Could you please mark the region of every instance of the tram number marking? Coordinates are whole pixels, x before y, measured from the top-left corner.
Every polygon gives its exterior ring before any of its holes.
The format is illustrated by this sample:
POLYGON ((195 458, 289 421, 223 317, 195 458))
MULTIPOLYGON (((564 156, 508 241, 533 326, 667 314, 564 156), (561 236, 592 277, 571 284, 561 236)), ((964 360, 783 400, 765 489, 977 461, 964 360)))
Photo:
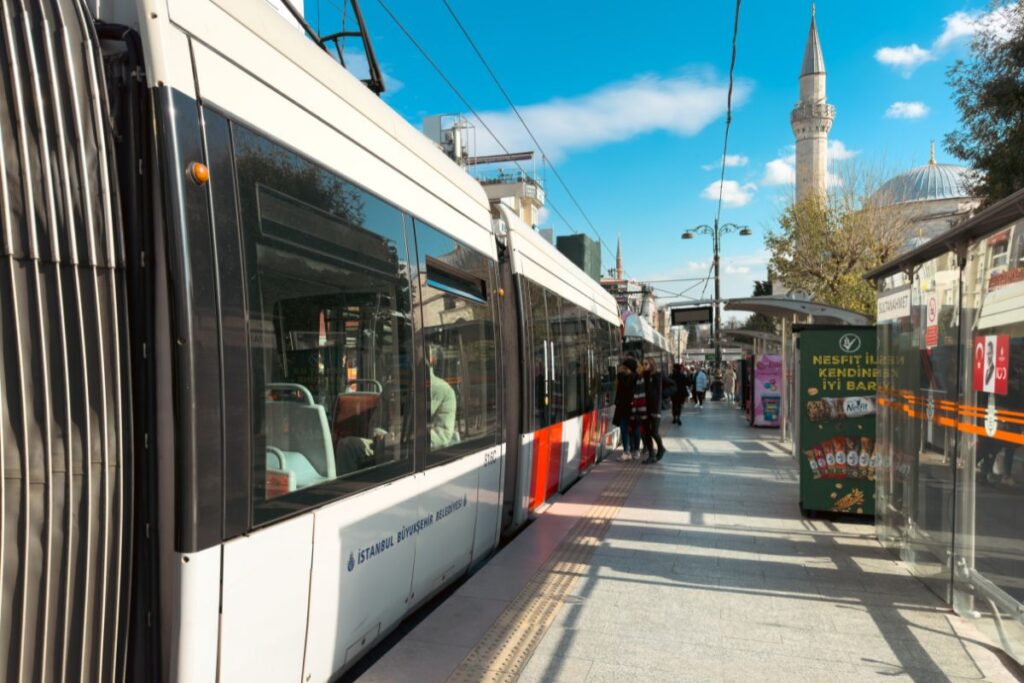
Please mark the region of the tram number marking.
POLYGON ((488 467, 497 463, 498 461, 498 450, 491 450, 484 453, 484 467, 488 467))

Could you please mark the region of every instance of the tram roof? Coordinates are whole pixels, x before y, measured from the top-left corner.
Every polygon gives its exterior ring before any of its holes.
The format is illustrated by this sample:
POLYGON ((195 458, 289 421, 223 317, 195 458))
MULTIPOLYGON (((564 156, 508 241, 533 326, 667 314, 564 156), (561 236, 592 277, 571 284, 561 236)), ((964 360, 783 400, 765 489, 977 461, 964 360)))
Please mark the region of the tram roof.
POLYGON ((579 268, 553 245, 524 222, 518 215, 501 203, 497 207, 500 218, 508 228, 513 257, 512 262, 513 270, 590 312, 615 325, 621 324, 617 305, 613 296, 579 268))
POLYGON ((103 11, 100 17, 132 23, 125 12, 138 11, 145 19, 144 42, 150 86, 164 85, 180 91, 215 106, 228 115, 259 130, 484 253, 494 256, 488 199, 481 185, 357 78, 266 3, 249 0, 195 0, 169 3, 159 9, 157 0, 137 0, 146 12, 124 0, 103 11))

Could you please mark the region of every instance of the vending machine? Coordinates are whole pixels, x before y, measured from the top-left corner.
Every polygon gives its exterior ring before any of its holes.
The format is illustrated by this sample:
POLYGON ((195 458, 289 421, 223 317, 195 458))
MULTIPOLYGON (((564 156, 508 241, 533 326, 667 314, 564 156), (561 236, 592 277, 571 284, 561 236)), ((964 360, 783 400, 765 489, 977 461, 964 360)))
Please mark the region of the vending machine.
POLYGON ((765 354, 754 357, 752 366, 751 407, 749 413, 752 425, 756 427, 772 427, 776 428, 780 427, 781 410, 782 362, 780 355, 765 354))

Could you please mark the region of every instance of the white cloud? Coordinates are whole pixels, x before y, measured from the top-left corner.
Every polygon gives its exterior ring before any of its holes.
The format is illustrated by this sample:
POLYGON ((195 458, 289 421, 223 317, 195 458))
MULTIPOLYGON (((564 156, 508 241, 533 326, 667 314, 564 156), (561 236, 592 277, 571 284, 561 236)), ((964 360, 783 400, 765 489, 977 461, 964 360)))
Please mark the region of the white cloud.
POLYGON ((741 184, 733 180, 715 181, 710 184, 702 191, 701 196, 707 199, 717 201, 721 190, 721 196, 723 204, 730 207, 742 207, 749 203, 753 198, 757 186, 753 183, 741 184))
POLYGON ((727 264, 724 269, 725 274, 746 274, 750 273, 751 269, 747 266, 743 266, 733 265, 727 264))
POLYGON ((835 139, 829 141, 827 153, 829 162, 842 161, 850 159, 858 155, 861 151, 847 149, 841 140, 835 139))
POLYGON ((908 119, 917 119, 926 116, 930 110, 924 103, 915 101, 909 102, 897 101, 890 105, 886 111, 885 118, 908 119))
POLYGON ((766 163, 764 175, 760 184, 769 186, 795 184, 795 155, 791 162, 789 157, 775 159, 766 163))
MULTIPOLYGON (((518 107, 548 155, 556 161, 572 150, 594 148, 608 143, 619 142, 650 132, 665 131, 682 136, 692 136, 725 113, 727 86, 706 76, 690 75, 667 77, 644 75, 628 81, 613 83, 586 94, 570 98, 556 98, 546 102, 518 107)), ((482 112, 481 117, 510 151, 534 150, 534 145, 515 114, 510 111, 482 112)), ((485 130, 477 130, 478 155, 501 151, 485 130)), ((752 88, 749 82, 739 81, 734 87, 733 106, 741 106, 746 100, 752 88)))
POLYGON ((938 49, 944 49, 954 42, 960 39, 972 36, 977 29, 978 25, 978 14, 958 11, 953 14, 943 18, 945 27, 942 33, 933 43, 933 48, 938 49))
MULTIPOLYGON (((796 176, 795 167, 796 163, 795 144, 787 148, 790 153, 770 161, 765 164, 764 174, 760 182, 764 186, 795 185, 796 176)), ((848 160, 858 155, 861 151, 848 149, 841 140, 835 139, 829 141, 827 149, 828 162, 831 166, 835 162, 848 160)), ((841 184, 841 180, 829 170, 826 181, 829 186, 841 184)))
POLYGON ((689 261, 686 266, 691 270, 707 270, 710 266, 709 262, 695 261, 689 261))
POLYGON ((922 48, 915 43, 908 45, 893 47, 882 47, 875 52, 875 59, 881 63, 896 68, 905 77, 910 77, 916 68, 925 63, 938 59, 940 54, 959 42, 970 38, 979 31, 991 32, 997 39, 1007 40, 1014 32, 1012 9, 1011 5, 1003 5, 987 13, 978 11, 972 12, 958 11, 943 18, 944 28, 941 34, 934 40, 929 48, 922 48))
POLYGON ((918 66, 934 59, 931 51, 921 48, 916 43, 907 46, 891 47, 882 47, 875 52, 875 59, 883 64, 894 67, 899 69, 905 77, 909 77, 918 66))
MULTIPOLYGON (((749 162, 749 157, 742 155, 731 155, 727 154, 724 158, 726 167, 741 167, 746 166, 749 162)), ((710 170, 722 167, 722 163, 721 157, 719 160, 710 164, 701 165, 703 170, 710 170)))

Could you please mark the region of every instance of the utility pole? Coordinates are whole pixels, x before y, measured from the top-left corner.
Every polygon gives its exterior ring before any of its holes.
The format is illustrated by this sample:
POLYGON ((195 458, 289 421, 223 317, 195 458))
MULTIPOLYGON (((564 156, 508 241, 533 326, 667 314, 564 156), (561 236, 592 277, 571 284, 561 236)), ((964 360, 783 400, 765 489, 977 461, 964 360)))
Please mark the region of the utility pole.
POLYGON ((713 337, 716 369, 721 363, 721 306, 722 302, 720 288, 720 256, 721 236, 735 231, 741 236, 749 236, 753 233, 750 228, 731 223, 719 224, 717 217, 712 227, 704 224, 683 232, 681 236, 684 240, 693 239, 697 233, 710 235, 712 239, 713 253, 714 295, 713 337))

